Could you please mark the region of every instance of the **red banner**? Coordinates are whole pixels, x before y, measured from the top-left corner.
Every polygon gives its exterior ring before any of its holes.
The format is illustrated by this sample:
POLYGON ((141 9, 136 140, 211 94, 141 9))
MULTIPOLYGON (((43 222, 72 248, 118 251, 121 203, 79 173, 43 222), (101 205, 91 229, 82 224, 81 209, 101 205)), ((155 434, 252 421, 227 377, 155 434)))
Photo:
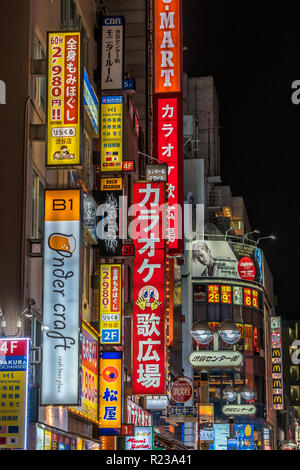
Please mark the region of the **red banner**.
POLYGON ((165 245, 163 231, 165 192, 165 187, 163 183, 156 183, 145 182, 134 184, 134 196, 135 218, 134 231, 133 235, 136 254, 133 264, 133 394, 150 395, 165 394, 165 324, 164 320, 165 306, 164 293, 165 271, 165 245))

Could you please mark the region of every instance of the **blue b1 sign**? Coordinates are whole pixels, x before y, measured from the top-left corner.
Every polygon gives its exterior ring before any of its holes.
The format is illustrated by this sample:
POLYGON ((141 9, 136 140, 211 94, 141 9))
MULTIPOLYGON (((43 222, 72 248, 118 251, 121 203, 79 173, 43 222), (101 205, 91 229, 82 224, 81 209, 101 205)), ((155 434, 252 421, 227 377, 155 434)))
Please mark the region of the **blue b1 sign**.
POLYGON ((103 329, 102 332, 102 336, 101 343, 114 343, 112 344, 119 343, 120 341, 120 337, 119 339, 120 331, 117 329, 103 329))

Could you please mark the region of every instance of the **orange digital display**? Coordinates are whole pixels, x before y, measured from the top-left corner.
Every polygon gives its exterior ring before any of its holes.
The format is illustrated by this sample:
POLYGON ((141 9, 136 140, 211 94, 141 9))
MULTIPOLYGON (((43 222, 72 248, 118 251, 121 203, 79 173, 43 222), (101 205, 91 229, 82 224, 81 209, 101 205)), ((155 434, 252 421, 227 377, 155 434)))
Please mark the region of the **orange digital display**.
POLYGON ((244 288, 244 306, 251 307, 252 303, 252 299, 251 290, 252 289, 244 288))
POLYGON ((258 302, 258 291, 254 290, 252 290, 252 305, 254 308, 258 308, 259 307, 258 302))
POLYGON ((223 285, 221 287, 221 302, 225 304, 231 304, 232 302, 232 291, 231 286, 223 285))
POLYGON ((154 55, 155 77, 155 93, 172 92, 181 92, 181 7, 180 9, 181 0, 155 0, 154 5, 154 45, 155 51, 154 55))
POLYGON ((219 287, 218 285, 208 285, 208 303, 219 303, 220 300, 219 287))

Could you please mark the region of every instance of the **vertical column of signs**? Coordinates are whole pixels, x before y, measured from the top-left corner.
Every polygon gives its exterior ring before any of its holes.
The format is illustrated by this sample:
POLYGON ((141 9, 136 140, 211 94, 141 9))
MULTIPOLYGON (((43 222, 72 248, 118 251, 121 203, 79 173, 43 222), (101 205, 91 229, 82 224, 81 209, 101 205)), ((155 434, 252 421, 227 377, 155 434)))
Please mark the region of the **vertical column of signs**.
POLYGON ((122 264, 104 264, 100 266, 100 345, 118 345, 122 343, 121 328, 122 303, 121 301, 122 277, 122 264))
POLYGON ((182 232, 183 222, 182 210, 183 206, 183 125, 182 92, 182 16, 181 11, 182 7, 181 0, 155 0, 154 5, 154 114, 154 150, 158 159, 168 165, 168 202, 169 206, 167 215, 169 222, 167 230, 170 254, 182 254, 183 250, 182 232))
POLYGON ((282 362, 281 333, 281 317, 270 317, 270 331, 271 335, 270 340, 271 344, 272 378, 272 405, 273 409, 280 410, 284 409, 283 394, 283 385, 282 362))
POLYGON ((42 396, 42 405, 76 405, 80 404, 79 389, 79 338, 80 322, 79 318, 80 310, 80 245, 81 241, 80 226, 81 203, 80 190, 46 190, 45 195, 44 263, 44 299, 43 310, 44 314, 43 329, 42 396))
POLYGON ((164 218, 165 187, 164 183, 139 182, 134 184, 134 199, 135 217, 133 231, 133 236, 136 255, 133 262, 133 377, 133 394, 150 395, 165 394, 165 299, 164 295, 165 279, 165 246, 163 222, 164 218))
POLYGON ((79 32, 67 32, 63 33, 48 33, 48 90, 47 113, 47 154, 46 165, 49 167, 80 165, 81 161, 80 151, 81 141, 81 118, 82 108, 81 103, 82 97, 81 88, 82 84, 81 59, 81 37, 79 32))
POLYGON ((29 388, 30 344, 30 340, 22 338, 1 338, 0 341, 0 436, 0 450, 7 449, 13 450, 18 449, 26 450, 27 444, 29 388))

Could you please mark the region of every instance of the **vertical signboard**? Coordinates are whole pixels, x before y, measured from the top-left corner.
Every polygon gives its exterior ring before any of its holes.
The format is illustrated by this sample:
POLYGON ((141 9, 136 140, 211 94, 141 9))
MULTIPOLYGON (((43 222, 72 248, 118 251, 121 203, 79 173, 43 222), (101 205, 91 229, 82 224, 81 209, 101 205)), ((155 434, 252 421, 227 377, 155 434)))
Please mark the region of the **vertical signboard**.
POLYGON ((98 137, 99 125, 99 101, 85 69, 84 70, 84 108, 86 112, 89 117, 93 130, 92 135, 94 137, 98 137))
POLYGON ((22 338, 0 338, 0 435, 0 449, 19 449, 26 450, 27 446, 29 383, 30 351, 30 340, 22 338))
POLYGON ((79 410, 88 417, 89 417, 96 421, 98 420, 98 360, 99 356, 98 345, 98 336, 83 322, 82 329, 82 355, 81 400, 81 406, 79 410))
POLYGON ((124 32, 125 20, 123 16, 107 16, 102 18, 102 71, 101 88, 102 90, 113 89, 122 89, 123 71, 124 41, 124 32))
POLYGON ((79 321, 80 295, 80 225, 81 203, 80 190, 46 190, 45 195, 45 224, 44 247, 44 269, 43 342, 42 377, 42 388, 41 401, 42 405, 78 405, 80 400, 79 393, 79 335, 80 325, 79 321))
POLYGON ((154 93, 171 92, 181 92, 181 28, 181 0, 154 0, 154 50, 155 86, 154 93))
POLYGON ((180 162, 180 130, 180 126, 182 122, 180 117, 179 100, 179 95, 166 97, 165 96, 157 98, 155 113, 157 117, 157 156, 160 161, 167 163, 168 167, 168 225, 167 232, 169 244, 169 249, 173 251, 178 249, 182 235, 182 205, 180 183, 180 177, 182 181, 182 170, 180 162), (177 206, 181 203, 181 206, 177 206))
POLYGON ((122 188, 122 178, 107 178, 105 179, 101 179, 101 191, 97 191, 95 198, 96 197, 98 205, 97 210, 97 234, 101 257, 107 258, 111 257, 122 256, 122 251, 123 241, 120 237, 121 229, 120 225, 121 221, 120 213, 121 209, 120 204, 120 199, 123 195, 122 188))
POLYGON ((153 103, 154 122, 153 131, 154 140, 153 145, 159 160, 168 164, 168 202, 169 206, 168 213, 168 237, 170 254, 183 254, 183 218, 182 214, 183 208, 183 154, 182 150, 183 136, 182 81, 182 4, 181 0, 154 0, 154 83, 153 90, 154 94, 153 103))
POLYGON ((119 264, 107 264, 103 265, 100 265, 100 344, 112 344, 116 345, 121 344, 121 320, 122 306, 121 299, 122 277, 122 266, 119 264))
POLYGON ((122 400, 122 352, 100 352, 100 383, 99 406, 99 435, 121 435, 121 422, 122 400))
POLYGON ((270 336, 271 350, 272 372, 272 408, 276 410, 284 410, 283 395, 283 385, 282 362, 282 353, 281 330, 281 317, 270 317, 270 330, 271 338, 270 336))
POLYGON ((165 191, 164 183, 153 183, 142 182, 134 184, 134 198, 135 216, 133 234, 136 255, 133 261, 133 376, 133 394, 154 395, 165 394, 165 321, 164 317, 165 309, 164 287, 165 277, 164 267, 165 263, 165 246, 163 230, 165 191))
POLYGON ((82 95, 81 88, 82 84, 81 73, 81 39, 80 32, 75 32, 54 32, 48 33, 48 68, 47 111, 47 158, 46 165, 50 167, 80 165, 81 161, 80 156, 81 106, 82 95))
POLYGON ((101 172, 111 172, 122 171, 123 161, 123 96, 106 96, 101 98, 101 172))

